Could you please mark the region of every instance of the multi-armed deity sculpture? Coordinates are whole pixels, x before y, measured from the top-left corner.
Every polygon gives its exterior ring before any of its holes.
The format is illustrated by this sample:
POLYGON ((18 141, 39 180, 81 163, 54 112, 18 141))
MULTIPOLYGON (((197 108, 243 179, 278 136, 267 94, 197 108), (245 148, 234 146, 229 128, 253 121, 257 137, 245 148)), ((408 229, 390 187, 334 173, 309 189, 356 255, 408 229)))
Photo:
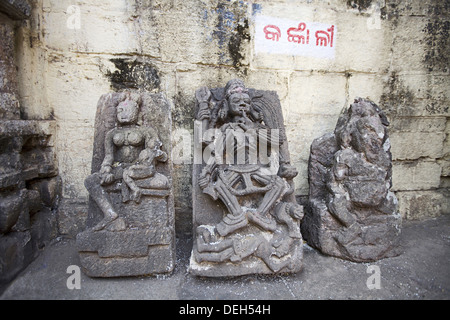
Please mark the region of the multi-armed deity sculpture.
POLYGON ((102 95, 97 110, 92 174, 86 178, 85 185, 91 197, 89 212, 89 229, 77 236, 77 244, 80 252, 81 262, 87 274, 96 277, 105 277, 143 275, 171 272, 174 266, 174 220, 173 197, 171 190, 171 176, 172 166, 169 160, 171 123, 169 102, 160 94, 155 95, 126 92, 102 95))
POLYGON ((388 130, 388 121, 382 110, 371 101, 363 99, 358 99, 340 116, 334 133, 327 134, 315 140, 312 145, 309 163, 310 207, 302 223, 302 232, 309 244, 319 249, 324 253, 358 262, 373 261, 399 254, 399 237, 401 225, 401 217, 397 211, 397 199, 390 190, 392 177, 392 160, 388 130))
POLYGON ((196 92, 197 103, 196 130, 196 148, 200 148, 203 162, 196 159, 193 170, 194 244, 190 266, 190 272, 197 275, 214 277, 261 273, 298 272, 302 265, 302 239, 300 231, 300 221, 303 216, 303 208, 295 202, 292 179, 297 175, 297 171, 289 164, 289 155, 279 100, 276 92, 247 89, 242 81, 235 79, 228 82, 225 88, 211 89, 203 87, 196 92))

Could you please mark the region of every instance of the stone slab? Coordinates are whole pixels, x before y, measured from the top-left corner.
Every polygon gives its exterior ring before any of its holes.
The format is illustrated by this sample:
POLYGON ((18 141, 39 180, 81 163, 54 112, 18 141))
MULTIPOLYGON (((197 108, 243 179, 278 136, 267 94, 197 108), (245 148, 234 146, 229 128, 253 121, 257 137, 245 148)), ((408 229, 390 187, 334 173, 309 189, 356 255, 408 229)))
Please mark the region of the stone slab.
POLYGON ((87 229, 77 235, 77 243, 81 263, 86 274, 92 277, 111 277, 153 275, 171 272, 175 265, 175 249, 174 202, 172 188, 171 135, 171 102, 162 94, 157 94, 130 92, 104 94, 98 102, 94 139, 94 151, 92 161, 92 174, 86 179, 85 184, 90 194, 88 216, 86 221, 87 229), (118 122, 124 114, 123 110, 131 107, 131 114, 135 114, 134 123, 118 122), (114 180, 109 183, 102 183, 102 176, 105 165, 112 171, 114 180), (124 139, 138 139, 143 139, 141 143, 131 144, 120 142, 124 139), (134 173, 151 169, 153 170, 151 176, 139 176, 134 173), (118 215, 107 221, 112 209, 118 215), (137 199, 132 188, 140 190, 137 199), (147 154, 153 156, 147 164, 147 154), (156 155, 166 158, 157 161, 156 155), (113 149, 105 149, 111 145, 113 149))
MULTIPOLYGON (((295 203, 293 178, 298 172, 291 166, 283 118, 279 99, 276 92, 252 89, 246 90, 242 81, 235 79, 228 82, 227 87, 211 89, 203 88, 197 91, 196 125, 202 126, 201 108, 206 108, 201 95, 209 96, 212 112, 209 119, 212 124, 216 119, 216 112, 221 113, 216 108, 228 104, 233 111, 233 90, 247 92, 252 102, 246 102, 252 106, 244 112, 251 117, 251 111, 259 108, 263 115, 265 130, 269 130, 270 134, 279 130, 279 153, 275 153, 278 161, 276 169, 264 174, 262 170, 268 168, 251 162, 249 154, 246 154, 244 164, 232 161, 223 166, 212 167, 212 175, 217 174, 220 178, 209 180, 206 188, 202 177, 209 166, 204 157, 199 160, 194 157, 192 185, 194 243, 190 261, 189 272, 197 276, 214 277, 226 277, 253 274, 278 274, 299 272, 302 268, 302 239, 299 227, 300 220, 303 215, 303 208, 295 203), (229 172, 236 172, 233 177, 238 177, 237 186, 225 177, 229 172), (270 180, 270 189, 265 190, 251 179, 258 179, 263 184, 270 180), (281 174, 286 169, 296 173, 288 177, 281 174), (251 191, 255 188, 261 187, 261 192, 251 191), (228 191, 220 188, 223 184, 228 191)), ((233 134, 237 132, 235 119, 223 120, 224 124, 211 125, 209 128, 221 130, 232 128, 233 134)), ((238 157, 238 150, 243 150, 238 148, 225 150, 224 156, 238 157)), ((258 127, 258 119, 246 124, 248 130, 253 126, 258 127)), ((200 140, 194 140, 194 150, 200 146, 200 140)), ((259 136, 259 150, 264 148, 259 136)), ((197 132, 194 139, 200 136, 207 137, 197 132)), ((216 148, 216 162, 219 152, 216 148)), ((220 139, 217 135, 216 142, 220 139)))

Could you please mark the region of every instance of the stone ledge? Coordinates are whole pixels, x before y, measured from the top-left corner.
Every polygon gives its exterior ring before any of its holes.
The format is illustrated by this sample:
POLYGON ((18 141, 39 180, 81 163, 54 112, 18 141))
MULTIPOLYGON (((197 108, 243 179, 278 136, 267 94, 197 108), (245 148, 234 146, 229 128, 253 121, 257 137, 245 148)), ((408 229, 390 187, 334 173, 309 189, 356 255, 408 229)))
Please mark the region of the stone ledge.
POLYGON ((56 128, 56 120, 7 120, 5 121, 0 121, 1 124, 0 129, 0 136, 5 136, 10 137, 20 135, 51 135, 55 132, 56 128))
POLYGON ((96 252, 100 258, 109 258, 120 257, 124 258, 141 257, 146 257, 148 254, 150 246, 155 246, 170 245, 172 231, 167 227, 163 227, 154 230, 150 229, 132 230, 121 231, 117 232, 104 230, 95 232, 90 230, 87 230, 77 235, 77 245, 80 252, 96 252))
POLYGON ((12 18, 13 19, 17 20, 21 20, 29 18, 31 14, 31 7, 28 1, 26 0, 0 0, 0 12, 2 12, 6 14, 12 18))

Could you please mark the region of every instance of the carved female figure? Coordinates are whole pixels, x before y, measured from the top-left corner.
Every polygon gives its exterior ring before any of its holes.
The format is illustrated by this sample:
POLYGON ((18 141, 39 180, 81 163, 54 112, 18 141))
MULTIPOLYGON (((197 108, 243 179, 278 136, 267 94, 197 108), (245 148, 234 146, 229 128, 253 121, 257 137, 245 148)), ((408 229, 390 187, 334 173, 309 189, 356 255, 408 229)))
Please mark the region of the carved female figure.
POLYGON ((127 95, 117 106, 117 118, 116 127, 107 132, 105 139, 105 156, 99 171, 87 177, 85 181, 86 188, 105 216, 92 230, 97 231, 101 230, 119 217, 105 190, 117 182, 121 182, 122 202, 132 200, 139 203, 142 193, 143 187, 153 189, 167 189, 169 185, 167 177, 155 171, 155 161, 167 161, 167 154, 160 149, 162 145, 155 130, 149 127, 142 127, 138 125, 139 106, 140 100, 133 99, 131 95, 127 95), (131 188, 131 196, 129 190, 131 188))

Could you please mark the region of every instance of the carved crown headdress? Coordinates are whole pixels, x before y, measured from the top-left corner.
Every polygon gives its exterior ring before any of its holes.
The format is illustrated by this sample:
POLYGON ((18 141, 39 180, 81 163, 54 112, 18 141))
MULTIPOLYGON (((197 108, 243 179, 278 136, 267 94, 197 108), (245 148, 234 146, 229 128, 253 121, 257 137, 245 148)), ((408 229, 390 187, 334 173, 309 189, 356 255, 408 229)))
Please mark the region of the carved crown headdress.
POLYGON ((233 79, 229 81, 225 87, 225 99, 228 99, 232 94, 237 93, 244 93, 248 94, 249 92, 245 85, 243 81, 239 79, 233 79))

